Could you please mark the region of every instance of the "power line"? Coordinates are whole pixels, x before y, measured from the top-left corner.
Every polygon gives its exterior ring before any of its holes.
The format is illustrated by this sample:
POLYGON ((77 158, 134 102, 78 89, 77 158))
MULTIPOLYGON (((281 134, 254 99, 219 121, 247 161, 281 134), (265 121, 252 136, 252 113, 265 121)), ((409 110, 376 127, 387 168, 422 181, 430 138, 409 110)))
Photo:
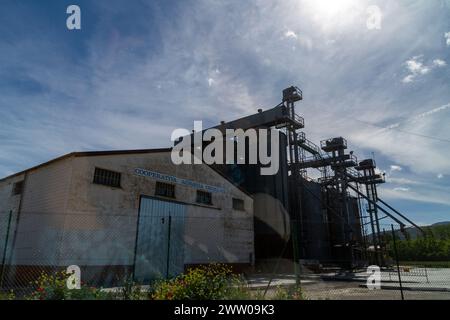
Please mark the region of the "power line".
POLYGON ((420 137, 438 141, 450 143, 450 139, 441 138, 433 136, 426 135, 408 131, 400 129, 396 127, 388 127, 369 122, 358 119, 355 118, 356 121, 366 124, 376 127, 388 130, 395 130, 403 133, 412 135, 420 137))

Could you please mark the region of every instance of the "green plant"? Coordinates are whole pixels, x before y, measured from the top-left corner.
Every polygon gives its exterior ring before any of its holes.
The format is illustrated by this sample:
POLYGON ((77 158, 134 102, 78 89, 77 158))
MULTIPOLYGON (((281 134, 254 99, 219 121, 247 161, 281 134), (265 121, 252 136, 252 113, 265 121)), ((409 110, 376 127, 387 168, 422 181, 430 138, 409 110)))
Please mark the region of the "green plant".
POLYGON ((124 281, 119 293, 120 294, 119 298, 123 300, 141 300, 145 298, 148 298, 149 294, 146 290, 143 289, 140 285, 135 283, 131 277, 125 277, 124 281))
POLYGON ((86 286, 81 286, 81 288, 79 289, 74 289, 70 290, 70 294, 67 297, 68 300, 111 300, 115 298, 115 297, 112 293, 104 291, 102 288, 98 288, 86 286))
POLYGON ((33 283, 34 291, 26 298, 30 300, 99 300, 112 298, 112 295, 98 288, 82 285, 80 289, 67 289, 67 280, 70 275, 63 271, 52 274, 41 273, 38 279, 33 283))
POLYGON ((305 300, 305 297, 300 287, 287 287, 289 288, 278 287, 273 297, 274 300, 305 300))
POLYGON ((277 289, 275 291, 273 298, 275 300, 288 300, 288 297, 289 299, 288 293, 286 289, 281 287, 277 287, 277 289))
POLYGON ((0 290, 0 300, 15 300, 16 297, 14 292, 12 290, 8 292, 1 292, 0 290))
POLYGON ((227 266, 219 264, 212 264, 207 266, 203 266, 191 269, 186 273, 179 276, 173 279, 160 281, 155 284, 152 298, 158 300, 208 300, 241 299, 250 297, 238 276, 232 274, 231 268, 227 266))
MULTIPOLYGON (((397 239, 397 252, 400 261, 416 261, 429 262, 433 261, 437 262, 446 261, 450 261, 450 224, 443 225, 436 225, 423 228, 426 236, 422 237, 407 237, 403 240, 397 239)), ((389 253, 391 257, 394 257, 392 235, 387 239, 389 244, 389 253)))
POLYGON ((35 289, 28 298, 32 300, 61 300, 65 299, 67 295, 66 291, 68 290, 66 284, 67 277, 66 273, 60 272, 53 275, 49 275, 43 272, 42 272, 38 279, 33 283, 35 288, 35 289))
POLYGON ((291 294, 292 300, 307 300, 306 296, 305 295, 300 287, 296 287, 298 288, 293 288, 295 289, 291 291, 291 294))

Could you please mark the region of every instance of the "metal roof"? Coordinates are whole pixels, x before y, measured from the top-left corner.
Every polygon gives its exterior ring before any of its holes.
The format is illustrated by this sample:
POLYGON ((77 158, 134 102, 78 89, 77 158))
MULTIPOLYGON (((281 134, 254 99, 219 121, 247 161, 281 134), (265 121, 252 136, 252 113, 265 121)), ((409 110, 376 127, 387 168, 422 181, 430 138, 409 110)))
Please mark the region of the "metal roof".
POLYGON ((170 152, 173 148, 161 148, 157 149, 148 149, 126 150, 122 150, 100 151, 95 151, 75 152, 69 153, 40 164, 19 172, 0 179, 0 182, 11 178, 40 168, 49 165, 58 161, 66 159, 72 157, 78 157, 101 156, 113 155, 134 154, 159 153, 166 152, 170 152))

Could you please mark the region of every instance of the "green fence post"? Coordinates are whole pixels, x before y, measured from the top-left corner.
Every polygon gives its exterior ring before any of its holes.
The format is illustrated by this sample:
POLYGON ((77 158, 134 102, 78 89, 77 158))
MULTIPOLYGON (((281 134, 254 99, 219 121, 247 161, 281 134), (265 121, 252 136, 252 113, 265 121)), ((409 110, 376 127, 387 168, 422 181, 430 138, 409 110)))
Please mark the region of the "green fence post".
POLYGON ((5 242, 3 253, 2 262, 1 273, 0 284, 0 288, 3 288, 4 273, 5 267, 7 250, 9 237, 10 228, 12 216, 12 210, 9 211, 9 215, 6 233, 5 242))

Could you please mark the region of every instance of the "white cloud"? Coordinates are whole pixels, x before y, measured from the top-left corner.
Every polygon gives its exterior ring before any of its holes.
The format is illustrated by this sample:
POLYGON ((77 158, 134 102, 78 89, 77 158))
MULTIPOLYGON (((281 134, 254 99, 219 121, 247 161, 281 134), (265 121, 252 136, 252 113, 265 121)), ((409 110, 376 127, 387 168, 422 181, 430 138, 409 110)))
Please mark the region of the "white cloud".
POLYGON ((406 178, 399 178, 391 177, 389 176, 386 181, 389 183, 391 183, 399 185, 422 185, 423 183, 421 182, 406 178))
POLYGON ((292 30, 288 30, 284 33, 284 37, 287 38, 298 39, 298 35, 293 31, 292 30))
MULTIPOLYGON (((311 50, 313 46, 313 43, 311 38, 305 34, 303 34, 300 36, 294 31, 290 29, 286 29, 288 30, 283 33, 282 39, 288 39, 298 44, 304 48, 311 50)), ((295 51, 298 47, 294 45, 295 46, 291 46, 292 51, 295 51)))
POLYGON ((390 171, 392 172, 397 171, 401 171, 403 170, 401 166, 395 165, 391 165, 390 167, 390 171))
POLYGON ((433 59, 433 65, 437 67, 443 67, 447 65, 447 63, 443 60, 439 59, 435 59, 434 61, 433 59))
POLYGON ((450 46, 450 32, 446 32, 444 35, 444 36, 446 40, 446 45, 449 46, 450 46))
POLYGON ((385 127, 389 130, 395 129, 399 127, 403 124, 413 123, 417 123, 419 121, 423 121, 423 117, 424 118, 434 115, 436 113, 444 111, 450 108, 450 103, 448 104, 434 108, 428 111, 423 112, 417 115, 409 117, 404 120, 400 122, 394 123, 385 127))
POLYGON ((424 66, 424 65, 421 61, 417 60, 421 58, 419 57, 413 57, 413 58, 407 61, 406 64, 407 67, 410 72, 414 74, 425 74, 429 72, 430 70, 428 67, 424 66))
POLYGON ((407 75, 409 76, 404 77, 402 81, 404 83, 410 83, 414 81, 414 75, 407 75))
POLYGON ((379 128, 371 127, 363 128, 359 127, 356 131, 349 136, 349 143, 360 145, 364 145, 365 149, 369 150, 373 150, 380 154, 389 158, 393 163, 401 164, 403 168, 408 167, 408 174, 414 174, 430 176, 435 176, 440 173, 448 172, 450 169, 450 164, 448 160, 450 156, 450 150, 446 141, 430 139, 425 137, 431 136, 445 138, 450 137, 450 128, 447 126, 449 113, 444 111, 450 109, 443 106, 427 112, 423 112, 421 118, 411 117, 407 118, 399 124, 398 129, 379 128), (413 132, 419 135, 412 135, 407 132, 413 132))
MULTIPOLYGON (((429 203, 445 205, 450 205, 450 201, 448 197, 448 193, 447 189, 443 188, 439 189, 429 188, 425 188, 417 190, 414 189, 404 190, 400 187, 399 186, 400 190, 397 188, 392 189, 384 187, 379 189, 380 197, 384 200, 390 200, 399 199, 429 203)), ((403 188, 404 189, 408 188, 403 188)))
MULTIPOLYGON (((394 57, 401 57, 410 47, 428 49, 431 36, 442 34, 420 24, 421 19, 409 20, 402 12, 389 9, 385 15, 399 18, 390 20, 388 33, 368 35, 363 27, 366 16, 363 9, 360 18, 348 24, 347 12, 332 19, 310 15, 318 10, 305 11, 305 1, 294 0, 272 4, 263 0, 256 5, 239 2, 239 10, 225 10, 229 7, 215 1, 198 1, 188 10, 181 12, 177 25, 166 21, 156 28, 149 16, 154 11, 151 7, 138 24, 145 36, 124 33, 108 15, 112 11, 123 12, 124 8, 108 9, 101 18, 88 47, 85 63, 61 70, 55 69, 69 59, 49 44, 46 52, 41 40, 17 44, 17 49, 2 52, 2 63, 26 68, 32 63, 32 74, 45 81, 57 93, 63 93, 76 108, 69 106, 60 107, 62 99, 56 95, 9 98, 2 94, 2 116, 0 128, 1 154, 7 160, 1 161, 0 172, 9 172, 73 150, 158 147, 170 145, 170 133, 176 127, 190 127, 199 114, 213 126, 221 120, 230 120, 253 113, 260 107, 266 109, 278 103, 283 85, 295 84, 301 86, 307 98, 297 109, 307 120, 307 135, 315 142, 338 135, 345 135, 358 157, 368 156, 369 151, 376 151, 378 163, 401 164, 405 170, 392 173, 399 179, 406 178, 424 183, 420 185, 390 178, 381 197, 390 192, 393 198, 450 203, 447 190, 428 192, 437 182, 437 174, 450 172, 450 150, 447 144, 409 135, 393 130, 381 130, 354 122, 350 127, 347 118, 342 118, 343 112, 350 117, 366 117, 375 123, 402 122, 401 129, 446 138, 450 137, 447 111, 405 125, 401 120, 443 104, 450 97, 436 86, 425 86, 407 95, 389 81, 400 66, 394 57), (149 44, 156 30, 162 43, 155 42, 156 51, 143 46, 148 55, 139 60, 133 53, 137 43, 149 44), (34 63, 40 55, 51 57, 49 63, 34 63), (394 187, 412 188, 409 192, 393 191, 394 187), (37 118, 35 114, 43 114, 44 122, 37 118), (18 113, 15 118, 8 117, 8 113, 18 113), (89 71, 80 70, 83 64, 89 71), (297 51, 289 50, 295 44, 297 51)), ((443 52, 427 59, 401 66, 405 73, 397 76, 411 82, 434 72, 428 69, 437 68, 432 59, 447 57, 443 52)), ((102 10, 111 5, 100 4, 102 10)), ((310 1, 312 8, 318 1, 310 1)), ((357 4, 364 7, 363 0, 357 4)))
POLYGON ((449 108, 450 108, 450 104, 449 104, 434 108, 428 111, 422 113, 418 115, 411 118, 411 121, 415 122, 416 121, 419 119, 435 114, 435 113, 443 111, 449 108))
POLYGON ((410 190, 410 188, 404 187, 397 187, 392 190, 396 191, 405 192, 409 192, 410 190))
POLYGON ((444 175, 440 173, 437 175, 438 180, 439 179, 443 179, 444 177, 444 175))
POLYGON ((439 59, 435 59, 428 65, 423 62, 423 56, 415 56, 405 62, 406 69, 408 70, 409 74, 402 79, 402 83, 410 83, 414 81, 417 77, 423 76, 431 72, 433 69, 445 67, 447 64, 445 60, 439 59))

